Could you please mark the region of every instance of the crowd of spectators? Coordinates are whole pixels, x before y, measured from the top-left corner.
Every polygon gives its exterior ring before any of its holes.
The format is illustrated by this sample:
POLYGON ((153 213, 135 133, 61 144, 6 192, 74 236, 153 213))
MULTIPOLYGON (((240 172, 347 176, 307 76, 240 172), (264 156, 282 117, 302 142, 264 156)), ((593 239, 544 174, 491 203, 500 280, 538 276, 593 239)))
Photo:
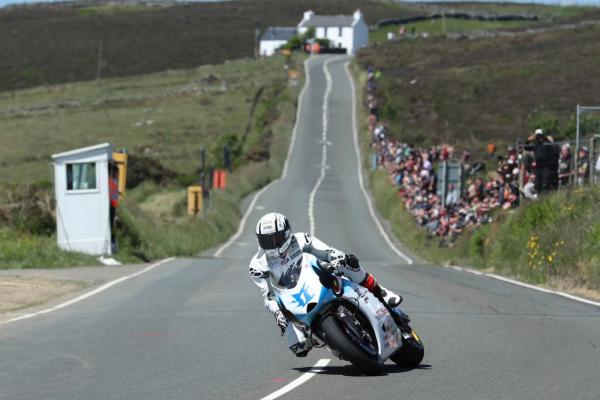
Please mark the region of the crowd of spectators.
MULTIPOLYGON (((484 178, 478 172, 486 169, 483 163, 472 163, 469 151, 456 152, 453 146, 443 145, 428 147, 418 147, 388 137, 387 123, 379 119, 379 100, 376 95, 380 73, 369 67, 366 89, 367 93, 365 106, 369 109, 368 132, 373 153, 373 168, 381 168, 387 171, 392 184, 398 188, 398 196, 417 224, 425 228, 429 237, 439 237, 442 244, 452 244, 460 233, 492 221, 490 212, 495 209, 510 209, 518 206, 523 199, 536 200, 540 191, 552 189, 574 180, 583 184, 589 175, 589 151, 585 148, 580 149, 575 171, 571 171, 573 164, 569 145, 557 146, 547 146, 554 141, 539 128, 520 149, 509 147, 506 154, 498 156, 494 145, 487 146, 488 157, 497 157, 498 162, 495 178, 484 178), (438 184, 436 166, 447 160, 458 160, 466 178, 461 182, 447 183, 446 188, 438 184)), ((600 156, 596 167, 600 173, 600 156)))

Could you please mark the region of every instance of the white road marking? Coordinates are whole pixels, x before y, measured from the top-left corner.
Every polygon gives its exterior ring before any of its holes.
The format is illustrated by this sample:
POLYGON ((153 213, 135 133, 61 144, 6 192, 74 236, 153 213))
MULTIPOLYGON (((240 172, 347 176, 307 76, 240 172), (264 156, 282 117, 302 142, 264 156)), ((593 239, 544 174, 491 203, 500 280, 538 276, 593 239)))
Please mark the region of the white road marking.
POLYGON ((46 314, 61 309, 79 302, 100 293, 117 284, 145 273, 150 271, 153 269, 174 259, 174 257, 169 257, 171 258, 164 259, 132 274, 119 278, 109 282, 93 290, 67 301, 50 308, 33 313, 23 315, 9 319, 4 321, 0 321, 0 325, 31 318, 41 314, 46 314))
POLYGON ((231 245, 235 241, 236 241, 243 232, 248 218, 260 196, 271 186, 278 181, 284 179, 287 174, 290 157, 292 153, 297 133, 303 101, 304 95, 308 86, 310 81, 309 66, 309 62, 311 58, 304 61, 305 74, 306 76, 305 84, 299 96, 298 103, 298 107, 296 117, 296 122, 292 134, 287 156, 281 177, 272 181, 255 194, 251 203, 243 216, 237 231, 229 240, 216 250, 213 256, 216 257, 220 257, 223 251, 231 245))
POLYGON ((560 296, 576 301, 599 307, 600 307, 600 302, 594 301, 576 296, 563 292, 544 288, 501 276, 494 274, 486 273, 468 268, 455 266, 449 266, 454 270, 471 273, 476 275, 483 276, 502 281, 508 283, 542 292, 556 295, 560 296))
POLYGON ((323 99, 322 130, 322 139, 318 142, 322 143, 322 155, 320 167, 320 175, 315 185, 310 194, 308 212, 310 231, 311 235, 315 236, 314 202, 314 199, 317 191, 321 184, 325 176, 325 172, 327 168, 326 159, 327 161, 327 150, 328 110, 328 101, 332 87, 332 81, 331 76, 327 68, 330 62, 338 58, 334 58, 326 61, 323 65, 323 71, 326 78, 326 88, 323 99))
POLYGON ((311 370, 305 373, 301 376, 282 388, 274 392, 269 395, 262 398, 259 400, 273 400, 285 394, 306 382, 316 375, 318 373, 324 371, 320 368, 327 366, 331 361, 331 359, 320 359, 311 369, 311 370))
POLYGON ((399 256, 405 260, 407 264, 413 264, 413 260, 397 248, 386 233, 381 224, 374 211, 371 200, 365 189, 362 173, 362 159, 360 154, 358 138, 356 108, 356 90, 353 78, 348 68, 349 63, 348 61, 345 65, 346 72, 351 83, 352 93, 352 120, 354 139, 355 150, 357 158, 357 168, 359 181, 359 185, 363 193, 367 203, 370 214, 375 222, 378 229, 391 249, 393 251, 399 256))

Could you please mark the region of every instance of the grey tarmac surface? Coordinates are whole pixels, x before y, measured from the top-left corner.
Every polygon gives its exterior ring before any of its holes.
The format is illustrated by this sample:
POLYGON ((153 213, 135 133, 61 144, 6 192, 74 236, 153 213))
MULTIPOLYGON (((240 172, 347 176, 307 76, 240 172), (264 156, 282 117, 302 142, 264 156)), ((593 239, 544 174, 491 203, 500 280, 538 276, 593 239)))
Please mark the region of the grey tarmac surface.
MULTIPOLYGON (((258 200, 241 236, 223 252, 223 258, 204 257, 177 259, 61 310, 0 326, 0 399, 258 399, 275 391, 308 371, 320 358, 332 358, 325 349, 313 350, 307 358, 296 359, 287 349, 286 339, 280 337, 272 316, 263 309, 261 297, 247 275, 247 263, 256 248, 253 231, 257 218, 269 210, 279 210, 287 214, 296 230, 309 231, 308 198, 320 174, 323 99, 327 83, 322 65, 330 57, 320 56, 309 60, 310 83, 302 100, 298 130, 287 176, 267 189, 258 200)), ((329 99, 327 173, 315 197, 316 235, 327 243, 357 255, 367 269, 388 286, 405 295, 404 308, 427 347, 422 366, 407 371, 390 364, 383 376, 361 377, 349 364, 335 359, 314 378, 281 397, 287 399, 343 398, 348 399, 600 399, 600 308, 478 276, 438 267, 406 264, 387 246, 368 212, 365 200, 358 186, 357 161, 353 146, 351 87, 344 66, 346 58, 337 58, 328 64, 334 84, 329 99)))

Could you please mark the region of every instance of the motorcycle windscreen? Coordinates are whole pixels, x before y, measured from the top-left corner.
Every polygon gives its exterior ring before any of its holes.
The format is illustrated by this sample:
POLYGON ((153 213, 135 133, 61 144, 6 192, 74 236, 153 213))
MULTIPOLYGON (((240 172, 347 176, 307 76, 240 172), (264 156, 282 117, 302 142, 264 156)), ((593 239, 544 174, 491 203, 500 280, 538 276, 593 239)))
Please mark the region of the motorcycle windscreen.
POLYGON ((277 270, 272 271, 273 276, 275 284, 281 288, 290 289, 294 288, 297 284, 302 270, 302 262, 300 261, 294 265, 289 267, 284 270, 277 270))

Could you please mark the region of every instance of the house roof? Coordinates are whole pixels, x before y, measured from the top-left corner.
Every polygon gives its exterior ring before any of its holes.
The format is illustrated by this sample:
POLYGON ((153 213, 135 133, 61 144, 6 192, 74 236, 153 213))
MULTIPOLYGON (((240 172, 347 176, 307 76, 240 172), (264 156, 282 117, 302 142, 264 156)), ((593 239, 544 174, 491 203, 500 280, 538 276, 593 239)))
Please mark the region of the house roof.
POLYGON ((328 15, 312 15, 310 19, 301 21, 298 27, 333 27, 352 26, 355 21, 353 16, 337 15, 338 16, 328 15))
POLYGON ((287 41, 294 36, 297 32, 297 28, 293 27, 269 27, 263 34, 261 37, 261 40, 280 41, 287 41))

